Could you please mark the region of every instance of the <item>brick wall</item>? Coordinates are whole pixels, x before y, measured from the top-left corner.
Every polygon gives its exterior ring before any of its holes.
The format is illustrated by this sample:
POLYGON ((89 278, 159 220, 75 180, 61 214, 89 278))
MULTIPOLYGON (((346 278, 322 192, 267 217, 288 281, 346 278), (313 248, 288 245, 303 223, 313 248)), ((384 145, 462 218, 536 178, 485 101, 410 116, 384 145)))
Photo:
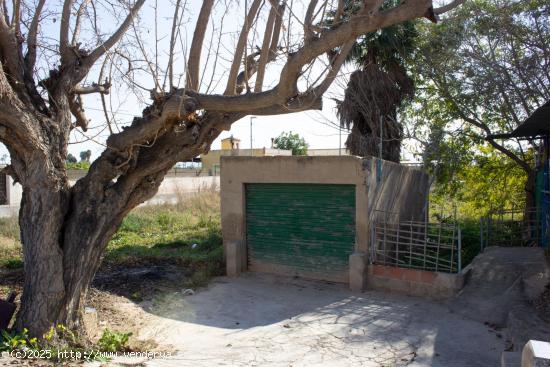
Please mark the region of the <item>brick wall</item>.
POLYGON ((444 273, 380 265, 369 265, 367 283, 368 288, 376 290, 393 291, 418 296, 429 296, 439 298, 452 296, 464 286, 469 269, 457 274, 444 273))

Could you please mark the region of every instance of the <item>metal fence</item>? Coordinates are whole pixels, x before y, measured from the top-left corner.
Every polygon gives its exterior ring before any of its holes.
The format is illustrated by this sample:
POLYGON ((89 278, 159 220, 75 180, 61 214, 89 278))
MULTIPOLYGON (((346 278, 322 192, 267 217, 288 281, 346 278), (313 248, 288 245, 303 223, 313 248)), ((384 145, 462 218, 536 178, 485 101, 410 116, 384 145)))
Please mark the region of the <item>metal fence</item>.
POLYGON ((372 223, 371 234, 371 262, 377 264, 450 273, 460 272, 462 268, 461 257, 461 228, 455 224, 443 223, 433 223, 413 221, 393 222, 384 220, 372 223))
POLYGON ((480 223, 480 240, 482 249, 491 246, 500 246, 504 247, 521 246, 527 247, 532 246, 538 246, 541 240, 542 230, 542 216, 540 209, 533 208, 525 210, 505 210, 493 212, 486 216, 481 218, 480 223))

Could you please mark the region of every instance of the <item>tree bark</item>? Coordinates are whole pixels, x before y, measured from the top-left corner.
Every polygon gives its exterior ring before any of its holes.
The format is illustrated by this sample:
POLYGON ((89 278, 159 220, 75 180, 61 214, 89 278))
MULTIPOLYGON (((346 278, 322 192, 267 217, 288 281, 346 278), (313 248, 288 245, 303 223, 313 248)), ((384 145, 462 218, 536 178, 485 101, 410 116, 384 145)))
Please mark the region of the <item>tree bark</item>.
POLYGON ((45 184, 43 188, 24 188, 21 204, 19 219, 24 259, 25 283, 18 320, 18 328, 27 327, 33 335, 41 335, 58 320, 58 316, 62 308, 65 294, 63 266, 63 253, 60 244, 60 236, 64 214, 62 209, 64 192, 52 192, 45 184))

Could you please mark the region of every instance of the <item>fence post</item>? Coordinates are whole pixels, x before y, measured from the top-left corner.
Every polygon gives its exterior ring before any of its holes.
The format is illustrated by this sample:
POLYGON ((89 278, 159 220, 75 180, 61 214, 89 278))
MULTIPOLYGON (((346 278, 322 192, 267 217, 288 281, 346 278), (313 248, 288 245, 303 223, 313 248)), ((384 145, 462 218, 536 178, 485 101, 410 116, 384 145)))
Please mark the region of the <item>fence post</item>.
POLYGON ((462 269, 462 238, 461 229, 459 225, 458 228, 458 273, 460 273, 462 269))

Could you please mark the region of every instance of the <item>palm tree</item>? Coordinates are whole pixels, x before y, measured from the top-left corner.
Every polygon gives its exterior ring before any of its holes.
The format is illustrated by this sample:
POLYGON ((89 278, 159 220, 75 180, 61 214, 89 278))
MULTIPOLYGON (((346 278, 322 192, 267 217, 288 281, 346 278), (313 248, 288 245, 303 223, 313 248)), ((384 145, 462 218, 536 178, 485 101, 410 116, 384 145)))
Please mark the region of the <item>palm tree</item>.
MULTIPOLYGON (((352 130, 346 141, 346 146, 352 154, 362 156, 380 156, 380 150, 383 159, 396 162, 400 161, 402 133, 402 127, 397 118, 397 109, 406 98, 411 97, 414 91, 414 83, 407 73, 404 60, 414 49, 414 43, 417 33, 414 22, 410 21, 405 23, 389 27, 367 35, 357 40, 347 61, 359 65, 359 69, 352 73, 342 101, 337 101, 337 112, 341 126, 352 130)), ((348 0, 348 7, 353 7, 358 2, 348 0)), ((391 7, 394 0, 389 0, 383 6, 391 7)))

